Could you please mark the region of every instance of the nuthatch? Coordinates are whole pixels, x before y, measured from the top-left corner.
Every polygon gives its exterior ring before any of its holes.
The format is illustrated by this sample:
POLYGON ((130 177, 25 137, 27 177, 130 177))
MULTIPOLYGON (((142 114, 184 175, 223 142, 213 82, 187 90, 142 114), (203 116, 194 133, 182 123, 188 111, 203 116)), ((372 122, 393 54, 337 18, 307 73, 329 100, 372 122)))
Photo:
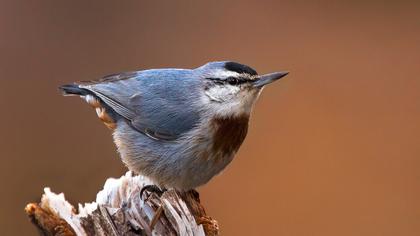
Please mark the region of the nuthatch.
POLYGON ((253 106, 264 86, 285 76, 289 72, 278 72, 259 76, 254 69, 238 63, 228 61, 226 62, 211 62, 194 69, 155 69, 117 74, 107 76, 98 81, 82 82, 66 85, 60 87, 64 95, 79 95, 95 108, 99 117, 113 132, 113 138, 123 161, 130 170, 148 177, 161 188, 173 188, 179 190, 190 190, 206 183, 229 164, 242 143, 247 133, 249 118, 253 106))

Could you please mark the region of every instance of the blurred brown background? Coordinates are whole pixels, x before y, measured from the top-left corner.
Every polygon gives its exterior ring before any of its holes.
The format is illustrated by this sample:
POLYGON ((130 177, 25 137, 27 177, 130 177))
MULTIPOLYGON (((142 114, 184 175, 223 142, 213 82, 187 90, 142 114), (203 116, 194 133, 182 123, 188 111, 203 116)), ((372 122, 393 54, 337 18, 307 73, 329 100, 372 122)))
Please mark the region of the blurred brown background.
POLYGON ((0 104, 1 108, 0 161, 0 177, 2 184, 0 223, 2 235, 36 235, 35 229, 28 221, 22 210, 27 202, 38 201, 44 186, 50 186, 54 192, 64 192, 73 203, 92 201, 108 176, 120 177, 126 170, 119 160, 109 132, 97 118, 95 112, 79 99, 60 97, 57 85, 79 80, 95 79, 109 73, 139 69, 166 67, 196 67, 213 60, 235 60, 252 66, 262 73, 283 70, 292 71, 289 76, 266 89, 258 102, 251 121, 249 135, 233 163, 222 174, 199 190, 210 215, 219 221, 223 235, 420 235, 420 2, 362 1, 333 2, 215 1, 51 1, 0 1, 0 104))

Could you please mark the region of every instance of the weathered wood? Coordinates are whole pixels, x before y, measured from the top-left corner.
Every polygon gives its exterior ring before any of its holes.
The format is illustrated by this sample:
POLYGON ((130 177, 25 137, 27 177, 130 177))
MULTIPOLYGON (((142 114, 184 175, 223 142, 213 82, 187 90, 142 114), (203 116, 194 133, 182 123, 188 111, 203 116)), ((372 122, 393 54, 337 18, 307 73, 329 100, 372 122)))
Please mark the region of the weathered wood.
POLYGON ((187 192, 178 192, 174 190, 165 191, 161 197, 152 192, 145 200, 140 198, 140 190, 144 186, 152 183, 142 176, 133 176, 130 171, 119 179, 110 178, 105 182, 104 189, 97 194, 96 201, 91 203, 79 204, 78 211, 64 199, 64 193, 56 194, 46 187, 40 203, 31 203, 26 206, 25 211, 43 235, 58 235, 62 236, 79 235, 87 236, 94 235, 190 235, 218 235, 219 230, 217 222, 207 215, 203 207, 200 203, 199 194, 194 190, 187 192))

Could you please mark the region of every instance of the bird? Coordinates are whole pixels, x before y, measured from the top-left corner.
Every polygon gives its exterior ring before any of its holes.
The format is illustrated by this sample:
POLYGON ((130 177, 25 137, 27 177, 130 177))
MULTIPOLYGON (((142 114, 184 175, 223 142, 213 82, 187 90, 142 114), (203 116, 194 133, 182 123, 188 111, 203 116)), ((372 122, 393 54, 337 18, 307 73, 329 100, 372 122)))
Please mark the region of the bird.
POLYGON ((76 82, 58 87, 64 96, 79 96, 96 109, 97 115, 108 128, 112 130, 113 139, 122 161, 132 172, 148 177, 158 189, 173 189, 181 191, 189 191, 205 184, 222 171, 233 159, 247 134, 250 115, 256 101, 265 86, 286 76, 289 72, 278 72, 260 75, 252 68, 246 65, 231 61, 214 61, 193 69, 181 69, 175 68, 153 69, 119 73, 106 76, 98 80, 76 82))

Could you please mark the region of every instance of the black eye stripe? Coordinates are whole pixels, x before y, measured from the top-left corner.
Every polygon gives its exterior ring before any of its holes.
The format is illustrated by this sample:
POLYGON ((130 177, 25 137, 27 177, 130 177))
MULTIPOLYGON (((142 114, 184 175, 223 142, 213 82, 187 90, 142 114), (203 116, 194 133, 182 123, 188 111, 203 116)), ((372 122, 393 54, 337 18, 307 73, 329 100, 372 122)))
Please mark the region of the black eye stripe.
POLYGON ((236 78, 238 77, 229 77, 225 79, 215 78, 209 77, 211 78, 205 78, 212 81, 216 84, 222 85, 225 84, 236 85, 245 83, 250 81, 249 79, 242 77, 236 78))
POLYGON ((225 81, 219 78, 215 78, 211 77, 209 78, 205 78, 212 81, 213 83, 221 85, 225 84, 225 81))
POLYGON ((233 77, 229 77, 225 80, 230 84, 233 85, 242 84, 248 82, 248 80, 244 78, 240 77, 239 78, 233 77))
POLYGON ((230 76, 232 77, 227 77, 226 79, 214 78, 213 77, 207 78, 205 79, 211 80, 213 83, 221 85, 227 84, 234 85, 242 84, 252 81, 247 78, 241 77, 236 77, 230 76))

